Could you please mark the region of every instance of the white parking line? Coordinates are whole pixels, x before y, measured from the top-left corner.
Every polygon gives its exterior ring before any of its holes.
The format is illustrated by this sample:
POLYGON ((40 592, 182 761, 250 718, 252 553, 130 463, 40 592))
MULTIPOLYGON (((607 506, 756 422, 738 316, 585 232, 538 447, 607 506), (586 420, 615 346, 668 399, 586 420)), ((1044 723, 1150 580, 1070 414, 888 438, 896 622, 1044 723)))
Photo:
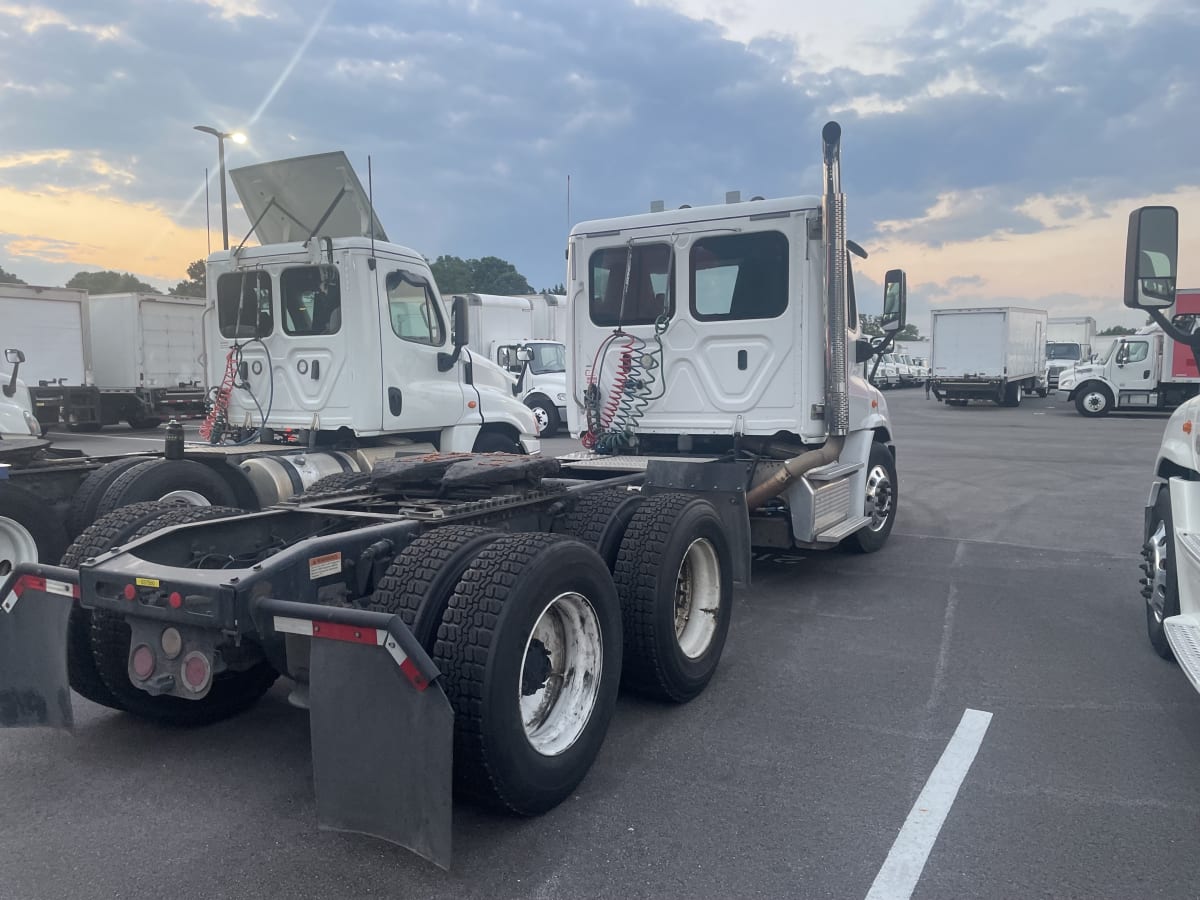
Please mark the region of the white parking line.
POLYGON ((867 900, 908 900, 915 889, 947 815, 979 749, 992 717, 990 712, 967 709, 942 755, 913 806, 867 895, 867 900))

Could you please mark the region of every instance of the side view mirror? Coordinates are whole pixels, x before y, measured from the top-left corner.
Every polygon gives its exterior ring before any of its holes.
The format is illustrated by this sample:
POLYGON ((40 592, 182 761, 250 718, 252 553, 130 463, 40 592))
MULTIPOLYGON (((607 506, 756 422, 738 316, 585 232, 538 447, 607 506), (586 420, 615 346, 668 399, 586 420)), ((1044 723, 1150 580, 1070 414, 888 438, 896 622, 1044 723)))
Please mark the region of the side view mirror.
POLYGON ((876 349, 875 345, 868 338, 860 338, 855 341, 855 360, 856 364, 861 364, 869 361, 875 355, 876 349))
POLYGON ((888 270, 885 276, 883 312, 881 319, 882 330, 887 334, 899 332, 906 326, 906 273, 900 269, 888 270))
POLYGON ((456 353, 469 343, 468 306, 468 299, 464 296, 454 296, 452 303, 452 337, 454 349, 456 353))
POLYGON ((1126 307, 1144 310, 1158 310, 1172 307, 1175 302, 1178 237, 1178 210, 1169 206, 1147 206, 1133 210, 1130 215, 1128 230, 1125 273, 1124 303, 1126 307))
POLYGON ((530 362, 534 359, 534 354, 532 348, 523 345, 516 350, 516 359, 523 363, 530 362))
POLYGON ((25 357, 22 350, 9 348, 5 350, 5 359, 12 366, 12 370, 9 382, 3 386, 2 393, 7 397, 14 397, 16 390, 16 385, 20 364, 25 363, 25 357))
POLYGON ((5 357, 7 362, 12 365, 18 365, 25 362, 25 356, 22 350, 9 348, 5 350, 5 357))

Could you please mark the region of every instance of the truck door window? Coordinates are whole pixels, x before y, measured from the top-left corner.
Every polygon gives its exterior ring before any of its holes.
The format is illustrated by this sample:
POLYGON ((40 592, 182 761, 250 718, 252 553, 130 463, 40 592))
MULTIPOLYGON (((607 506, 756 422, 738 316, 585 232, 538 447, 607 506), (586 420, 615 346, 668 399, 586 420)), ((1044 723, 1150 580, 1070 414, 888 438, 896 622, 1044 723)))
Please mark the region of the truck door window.
POLYGON ((788 240, 780 231, 707 237, 696 241, 690 253, 691 310, 694 317, 700 320, 761 319, 778 317, 786 310, 788 301, 788 240))
POLYGON ((599 326, 634 325, 653 324, 662 314, 669 318, 674 314, 675 275, 670 265, 671 249, 669 244, 633 244, 601 249, 592 253, 589 264, 589 310, 592 322, 599 326), (625 291, 626 267, 631 261, 627 292, 625 291))
POLYGON ((282 316, 284 330, 288 335, 305 336, 336 334, 340 329, 341 319, 340 307, 341 303, 338 271, 333 265, 295 267, 284 270, 280 278, 282 316))
POLYGON ((1148 342, 1140 341, 1131 341, 1125 343, 1120 352, 1117 360, 1118 364, 1133 363, 1144 361, 1147 357, 1148 353, 1148 342))
POLYGON ((386 277, 386 288, 391 326, 396 336, 404 340, 441 347, 445 340, 445 330, 437 303, 427 281, 420 276, 401 270, 390 272, 386 277))
POLYGON ((217 281, 217 305, 219 330, 223 337, 234 339, 249 339, 265 337, 273 332, 271 277, 265 271, 251 271, 220 275, 217 281))

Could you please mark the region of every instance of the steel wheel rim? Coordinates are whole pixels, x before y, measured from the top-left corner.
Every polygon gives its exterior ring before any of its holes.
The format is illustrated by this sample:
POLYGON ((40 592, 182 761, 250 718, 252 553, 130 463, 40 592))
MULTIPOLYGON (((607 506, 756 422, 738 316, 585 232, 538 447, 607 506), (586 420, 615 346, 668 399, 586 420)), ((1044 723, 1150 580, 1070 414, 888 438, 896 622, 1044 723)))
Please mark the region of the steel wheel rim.
POLYGON ((23 526, 14 520, 0 515, 0 577, 7 576, 17 564, 28 562, 39 562, 37 546, 32 534, 23 526))
POLYGON ((681 562, 676 582, 675 611, 675 631, 677 643, 684 655, 690 659, 699 658, 708 650, 716 633, 721 604, 720 564, 715 548, 707 538, 698 538, 690 544, 681 562))
POLYGON ((1150 570, 1147 574, 1150 581, 1150 591, 1147 601, 1156 621, 1162 624, 1164 617, 1167 582, 1167 538, 1165 522, 1159 521, 1156 529, 1146 546, 1146 555, 1150 570))
POLYGON ((549 414, 543 407, 530 407, 538 428, 539 434, 545 431, 549 424, 549 414))
POLYGON ((536 752, 544 756, 556 756, 568 750, 583 733, 595 707, 601 682, 603 655, 603 641, 598 618, 589 600, 580 593, 568 592, 554 597, 542 611, 531 630, 524 649, 518 684, 518 700, 525 737, 536 752))
POLYGON ((1107 399, 1102 392, 1093 390, 1086 393, 1084 397, 1084 406, 1093 412, 1101 412, 1107 405, 1107 399))
POLYGON ((890 475, 885 467, 881 465, 875 465, 869 472, 866 485, 866 502, 865 515, 869 516, 871 520, 867 528, 873 532, 879 532, 884 528, 892 511, 893 501, 893 493, 890 475))
POLYGON ((182 489, 172 491, 163 495, 158 499, 162 502, 171 502, 198 507, 207 507, 212 505, 208 498, 196 491, 182 489))

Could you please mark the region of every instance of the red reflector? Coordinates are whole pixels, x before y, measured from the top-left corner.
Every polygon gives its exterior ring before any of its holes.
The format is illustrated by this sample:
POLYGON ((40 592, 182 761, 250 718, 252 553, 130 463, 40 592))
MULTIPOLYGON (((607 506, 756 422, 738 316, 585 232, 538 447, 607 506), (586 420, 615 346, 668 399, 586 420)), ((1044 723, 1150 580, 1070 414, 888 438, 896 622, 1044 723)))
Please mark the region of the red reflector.
POLYGON ((135 674, 139 679, 144 680, 150 677, 154 670, 155 666, 155 658, 152 650, 147 645, 143 644, 138 646, 133 652, 132 657, 132 667, 135 674))
POLYGON ((25 590, 46 592, 46 583, 45 579, 39 576, 29 575, 22 575, 17 580, 13 587, 12 591, 19 598, 25 590))
POLYGON ((424 691, 428 686, 428 681, 413 662, 411 658, 406 658, 400 667, 404 674, 417 690, 424 691))
POLYGON ((340 624, 324 622, 313 622, 313 636, 323 638, 367 644, 378 644, 376 628, 362 628, 340 624))
POLYGON ((168 598, 169 605, 176 610, 181 607, 183 602, 183 596, 177 591, 171 593, 168 598))
POLYGON ((123 595, 126 600, 131 601, 135 600, 137 596, 137 590, 134 584, 127 584, 123 590, 123 595))

